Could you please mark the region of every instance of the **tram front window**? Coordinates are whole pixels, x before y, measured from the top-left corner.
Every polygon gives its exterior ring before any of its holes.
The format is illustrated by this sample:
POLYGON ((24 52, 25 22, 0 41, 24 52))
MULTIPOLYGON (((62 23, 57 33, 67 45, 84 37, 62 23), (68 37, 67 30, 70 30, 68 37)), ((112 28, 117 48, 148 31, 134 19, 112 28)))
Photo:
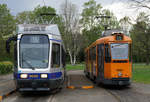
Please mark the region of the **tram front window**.
POLYGON ((48 67, 49 57, 48 58, 49 54, 49 40, 47 35, 23 35, 20 42, 20 55, 19 53, 20 67, 23 68, 46 68, 48 67))
POLYGON ((121 43, 118 44, 116 43, 112 44, 111 45, 111 53, 112 59, 128 59, 128 44, 124 43, 125 44, 121 43))

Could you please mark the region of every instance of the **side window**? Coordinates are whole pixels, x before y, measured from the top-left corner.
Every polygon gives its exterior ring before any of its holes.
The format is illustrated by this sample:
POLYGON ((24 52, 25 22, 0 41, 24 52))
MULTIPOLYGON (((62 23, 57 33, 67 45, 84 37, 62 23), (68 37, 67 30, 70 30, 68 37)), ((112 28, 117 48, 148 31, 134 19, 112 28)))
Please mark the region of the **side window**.
POLYGON ((105 62, 107 63, 111 62, 110 49, 108 44, 106 44, 105 47, 105 62))
POLYGON ((51 62, 51 67, 54 68, 59 68, 60 66, 60 44, 53 43, 52 46, 52 55, 51 59, 52 57, 51 62))
POLYGON ((92 48, 93 52, 92 50, 93 55, 92 53, 93 57, 93 61, 96 61, 96 47, 92 48))
POLYGON ((89 52, 89 60, 92 61, 92 49, 90 49, 89 52))

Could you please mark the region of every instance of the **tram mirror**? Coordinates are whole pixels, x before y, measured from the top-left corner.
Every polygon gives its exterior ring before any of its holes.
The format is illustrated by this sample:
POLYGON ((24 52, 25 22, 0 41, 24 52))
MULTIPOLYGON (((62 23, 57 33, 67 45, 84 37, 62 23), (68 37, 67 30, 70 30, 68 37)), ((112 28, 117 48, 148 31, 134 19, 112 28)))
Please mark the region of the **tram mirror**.
POLYGON ((7 53, 10 53, 10 45, 11 41, 17 41, 17 37, 15 36, 13 37, 8 38, 8 40, 6 42, 6 49, 7 53))

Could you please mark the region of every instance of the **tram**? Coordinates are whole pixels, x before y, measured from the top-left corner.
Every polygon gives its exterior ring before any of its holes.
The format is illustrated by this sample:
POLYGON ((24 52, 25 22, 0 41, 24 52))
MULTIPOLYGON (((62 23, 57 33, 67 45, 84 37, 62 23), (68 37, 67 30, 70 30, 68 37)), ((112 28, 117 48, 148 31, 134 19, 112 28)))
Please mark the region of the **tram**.
POLYGON ((122 31, 118 30, 108 30, 103 33, 103 37, 98 39, 85 49, 85 59, 86 67, 84 71, 86 76, 97 83, 97 84, 114 85, 130 85, 131 81, 132 71, 131 50, 131 46, 132 42, 131 38, 125 35, 122 31))
POLYGON ((16 86, 16 87, 20 92, 29 91, 52 91, 50 90, 61 88, 65 78, 65 51, 61 37, 59 30, 57 25, 53 24, 47 25, 23 24, 21 24, 17 26, 16 36, 14 36, 10 38, 6 41, 6 48, 7 52, 10 52, 10 42, 14 40, 14 61, 15 59, 14 66, 14 79, 16 86))

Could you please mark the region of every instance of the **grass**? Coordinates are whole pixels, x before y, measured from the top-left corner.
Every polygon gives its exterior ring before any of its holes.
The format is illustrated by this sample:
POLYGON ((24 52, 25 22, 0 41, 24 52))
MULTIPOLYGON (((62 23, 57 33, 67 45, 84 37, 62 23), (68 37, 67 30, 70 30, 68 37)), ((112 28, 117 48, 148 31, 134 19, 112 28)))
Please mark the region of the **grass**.
POLYGON ((133 74, 132 72, 133 75, 132 80, 135 82, 143 83, 148 84, 150 84, 150 65, 140 64, 133 64, 133 74))
POLYGON ((84 64, 78 64, 74 65, 68 64, 66 66, 67 71, 72 70, 84 70, 85 66, 84 64))
MULTIPOLYGON (((137 64, 133 64, 132 80, 134 82, 142 83, 149 84, 150 84, 150 65, 140 64, 142 63, 135 63, 137 64)), ((85 64, 79 64, 73 65, 67 64, 66 69, 67 67, 67 71, 72 70, 83 70, 85 68, 85 64)))

